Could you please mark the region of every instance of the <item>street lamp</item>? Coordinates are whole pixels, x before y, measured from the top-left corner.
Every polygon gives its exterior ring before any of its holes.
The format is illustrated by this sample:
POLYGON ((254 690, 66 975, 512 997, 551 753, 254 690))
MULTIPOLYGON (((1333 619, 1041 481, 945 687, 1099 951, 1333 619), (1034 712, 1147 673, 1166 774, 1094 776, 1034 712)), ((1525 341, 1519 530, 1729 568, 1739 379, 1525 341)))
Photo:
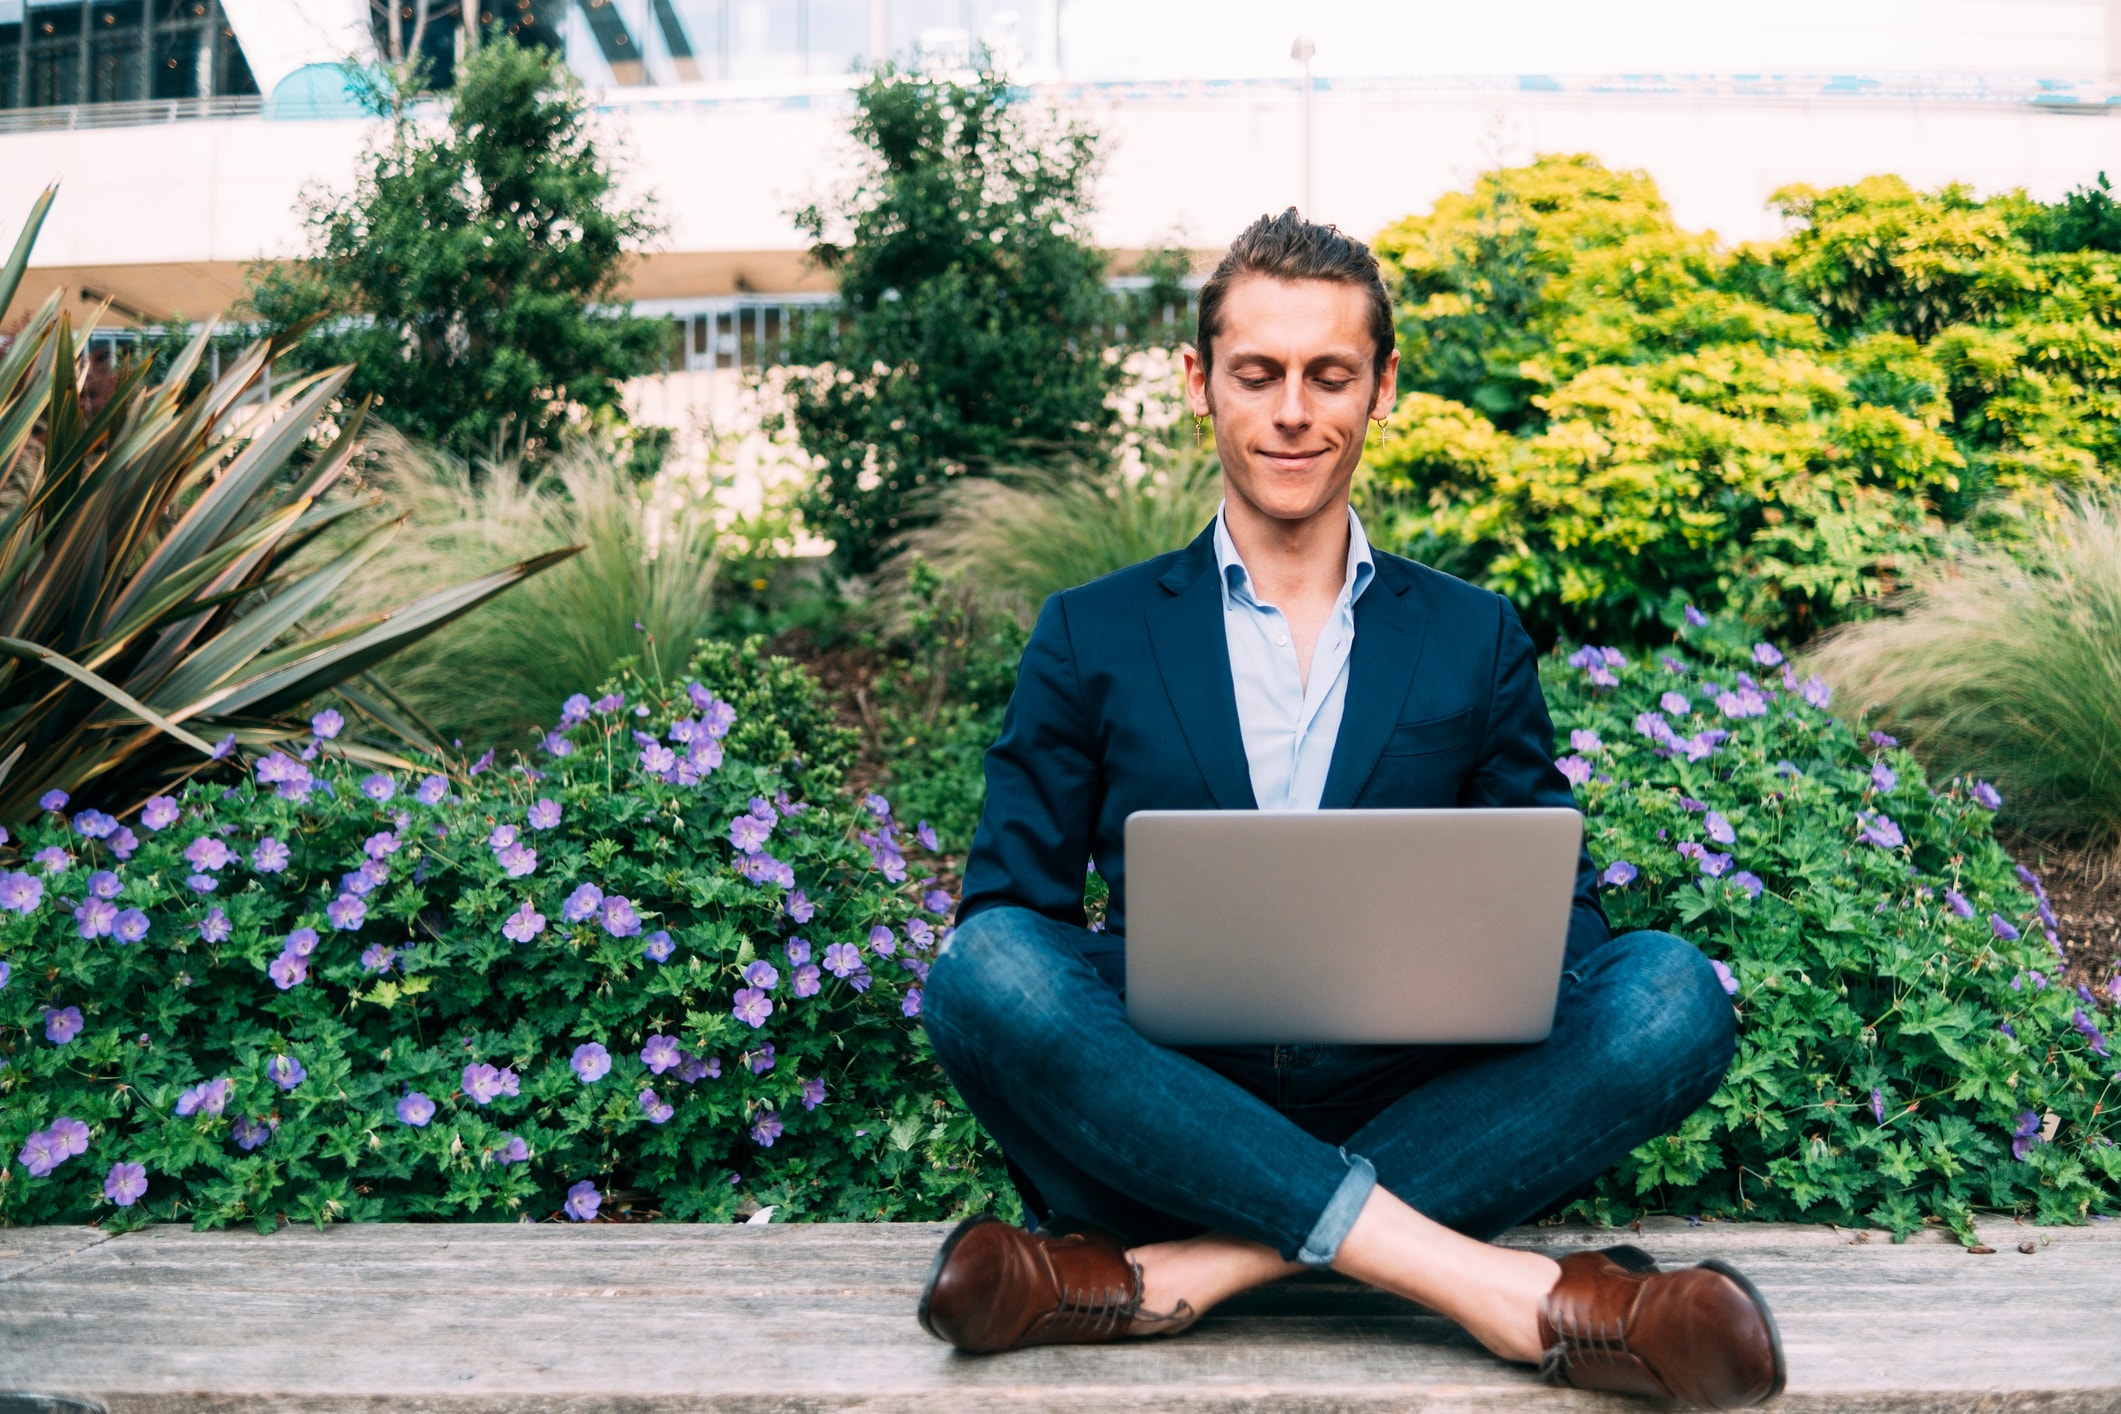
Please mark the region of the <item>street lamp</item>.
POLYGON ((1303 213, 1306 219, 1315 219, 1315 199, 1313 177, 1313 155, 1312 88, 1311 61, 1316 51, 1312 38, 1300 35, 1292 46, 1291 57, 1302 64, 1302 167, 1303 213))

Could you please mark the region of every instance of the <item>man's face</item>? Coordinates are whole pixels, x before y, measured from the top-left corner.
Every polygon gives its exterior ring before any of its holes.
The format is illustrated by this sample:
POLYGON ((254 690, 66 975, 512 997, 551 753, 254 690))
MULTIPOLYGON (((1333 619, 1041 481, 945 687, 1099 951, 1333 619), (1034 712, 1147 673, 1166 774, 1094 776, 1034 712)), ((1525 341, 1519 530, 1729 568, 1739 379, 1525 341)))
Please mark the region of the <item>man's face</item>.
POLYGON ((1250 277, 1233 284, 1224 300, 1220 331, 1213 340, 1213 374, 1204 372, 1196 350, 1185 352, 1188 400, 1194 413, 1211 415, 1227 493, 1272 519, 1301 522, 1343 502, 1360 459, 1369 419, 1386 415, 1393 403, 1399 355, 1391 353, 1381 379, 1373 372, 1375 345, 1368 328, 1368 300, 1360 287, 1338 282, 1250 277))

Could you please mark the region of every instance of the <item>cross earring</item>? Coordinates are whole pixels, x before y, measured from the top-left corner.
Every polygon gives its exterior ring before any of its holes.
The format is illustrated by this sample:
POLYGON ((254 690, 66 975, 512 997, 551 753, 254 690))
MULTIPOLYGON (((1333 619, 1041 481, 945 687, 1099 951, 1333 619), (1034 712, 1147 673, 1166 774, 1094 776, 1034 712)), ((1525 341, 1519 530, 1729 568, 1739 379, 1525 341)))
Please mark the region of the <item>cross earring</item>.
POLYGON ((1195 415, 1194 422, 1195 444, 1197 448, 1203 445, 1208 425, 1208 419, 1203 415, 1195 415))

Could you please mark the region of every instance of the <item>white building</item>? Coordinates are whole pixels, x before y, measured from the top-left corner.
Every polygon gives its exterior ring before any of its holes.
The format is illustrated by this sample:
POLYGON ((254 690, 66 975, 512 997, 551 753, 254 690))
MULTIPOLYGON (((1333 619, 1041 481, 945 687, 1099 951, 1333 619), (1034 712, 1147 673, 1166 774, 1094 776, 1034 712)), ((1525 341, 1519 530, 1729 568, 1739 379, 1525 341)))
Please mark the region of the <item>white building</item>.
MULTIPOLYGON (((950 58, 983 41, 1007 57, 1039 96, 1075 108, 1109 136, 1097 235, 1121 256, 1173 240, 1211 250, 1259 212, 1295 203, 1364 234, 1494 165, 1545 151, 1585 151, 1656 176, 1682 222, 1742 240, 1778 230, 1767 197, 1786 182, 1834 183, 1889 170, 1925 186, 1954 180, 2051 196, 2121 166, 2121 0, 1791 0, 1710 11, 1678 0, 1500 0, 1475 8, 1428 0, 1349 0, 1329 13, 1262 0, 485 0, 481 17, 557 46, 596 92, 608 132, 628 153, 627 182, 654 196, 668 235, 636 267, 630 291, 643 308, 681 322, 682 360, 695 369, 771 360, 787 303, 826 296, 786 213, 832 187, 846 169, 850 71, 882 53, 950 58), (1290 41, 1306 26, 1317 43, 1308 106, 1290 41)), ((21 301, 64 285, 83 301, 111 299, 111 321, 209 316, 237 302, 248 265, 303 249, 298 198, 306 185, 348 186, 370 127, 345 94, 344 58, 372 59, 391 39, 371 0, 0 0, 0 239, 49 180, 62 185, 21 301)), ((445 74, 461 42, 458 0, 428 0, 422 48, 445 74)), ((404 43, 422 0, 374 0, 393 6, 404 43)))

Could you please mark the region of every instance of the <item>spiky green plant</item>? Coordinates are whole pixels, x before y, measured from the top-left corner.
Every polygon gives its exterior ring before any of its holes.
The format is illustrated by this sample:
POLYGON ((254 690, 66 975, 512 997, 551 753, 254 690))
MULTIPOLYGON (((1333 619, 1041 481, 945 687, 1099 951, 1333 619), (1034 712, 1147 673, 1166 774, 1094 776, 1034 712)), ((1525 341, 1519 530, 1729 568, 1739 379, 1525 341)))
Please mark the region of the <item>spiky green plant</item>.
MULTIPOLYGON (((53 787, 124 806, 234 748, 287 736, 285 715, 330 688, 388 721, 396 715, 353 682, 382 661, 480 603, 574 553, 566 548, 455 584, 393 609, 359 612, 313 632, 305 622, 399 531, 397 521, 373 525, 317 564, 296 559, 329 527, 369 508, 358 498, 326 499, 357 449, 361 410, 333 426, 334 406, 350 370, 339 368, 270 387, 266 377, 285 340, 255 343, 196 396, 185 393, 206 345, 203 333, 158 383, 145 363, 123 368, 100 408, 83 405, 86 360, 55 292, 0 353, 0 820, 20 820, 53 787)), ((0 309, 13 298, 55 190, 40 198, 0 275, 0 309)))
POLYGON ((1220 467, 1212 453, 1175 443, 1147 447, 1148 467, 1138 476, 1080 471, 1028 472, 1003 480, 962 480, 949 488, 941 521, 909 538, 913 550, 946 570, 961 569, 978 589, 1016 598, 1033 608, 1050 594, 1187 544, 1211 519, 1221 498, 1220 467))
POLYGON ((2077 500, 2060 519, 2035 529, 2030 547, 2015 557, 1991 550, 1928 574, 1900 613, 1846 628, 1829 638, 1808 660, 1837 692, 1837 706, 1906 739, 1937 775, 1986 778, 2001 792, 2008 821, 2042 835, 2121 845, 2121 498, 2110 495, 2077 500))
POLYGON ((514 473, 474 476, 462 462, 432 449, 402 445, 384 450, 374 484, 411 519, 407 533, 349 584, 344 598, 416 593, 476 567, 570 543, 583 547, 578 558, 429 639, 392 665, 391 683, 429 722, 474 747, 505 741, 535 724, 550 725, 566 695, 596 688, 627 658, 650 670, 681 664, 711 627, 719 553, 714 510, 676 484, 637 484, 609 446, 584 441, 554 456, 534 485, 514 473))

